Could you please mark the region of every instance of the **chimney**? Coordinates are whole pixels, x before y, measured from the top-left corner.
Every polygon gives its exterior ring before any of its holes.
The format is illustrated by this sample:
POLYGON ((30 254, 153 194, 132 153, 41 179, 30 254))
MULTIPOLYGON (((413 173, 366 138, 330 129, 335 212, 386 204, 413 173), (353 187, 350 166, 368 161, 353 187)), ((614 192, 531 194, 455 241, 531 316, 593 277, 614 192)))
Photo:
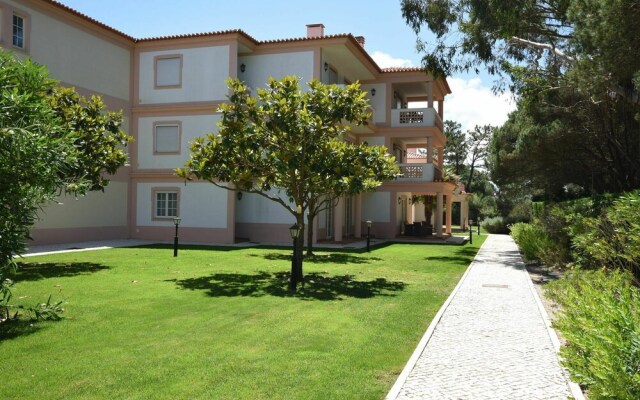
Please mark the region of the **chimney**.
POLYGON ((324 25, 320 23, 321 24, 310 24, 306 25, 307 27, 307 38, 322 37, 324 36, 324 25))
POLYGON ((363 36, 356 36, 355 38, 358 43, 364 48, 365 46, 365 37, 363 36))

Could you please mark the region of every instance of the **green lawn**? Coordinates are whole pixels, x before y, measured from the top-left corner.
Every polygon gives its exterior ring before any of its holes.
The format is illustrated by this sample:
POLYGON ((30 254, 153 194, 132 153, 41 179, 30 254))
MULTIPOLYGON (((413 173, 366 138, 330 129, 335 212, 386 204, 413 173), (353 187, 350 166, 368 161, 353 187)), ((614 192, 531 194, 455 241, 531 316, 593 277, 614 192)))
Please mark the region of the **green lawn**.
POLYGON ((395 244, 365 252, 317 252, 317 256, 304 262, 308 285, 293 297, 287 291, 286 273, 290 266, 289 250, 258 248, 241 249, 190 247, 181 251, 178 258, 173 258, 171 248, 161 246, 82 252, 27 258, 15 278, 14 303, 30 304, 44 300, 52 293, 54 300, 67 299, 63 321, 0 326, 0 399, 381 399, 389 390, 431 320, 458 281, 486 236, 474 237, 474 245, 458 246, 395 244))

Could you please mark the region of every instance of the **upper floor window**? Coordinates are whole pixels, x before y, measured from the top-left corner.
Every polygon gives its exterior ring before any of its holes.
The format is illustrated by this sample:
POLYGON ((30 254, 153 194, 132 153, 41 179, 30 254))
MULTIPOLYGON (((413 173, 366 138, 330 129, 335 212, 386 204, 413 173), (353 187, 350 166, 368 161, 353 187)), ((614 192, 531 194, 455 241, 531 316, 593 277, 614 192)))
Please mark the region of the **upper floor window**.
POLYGON ((13 14, 13 25, 12 42, 13 46, 21 49, 25 49, 25 19, 19 15, 13 14))
POLYGON ((182 66, 183 62, 182 55, 164 55, 155 57, 155 88, 180 88, 182 85, 182 66))
POLYGON ((181 126, 180 122, 160 122, 154 124, 154 153, 159 154, 176 154, 180 153, 181 130, 181 126))

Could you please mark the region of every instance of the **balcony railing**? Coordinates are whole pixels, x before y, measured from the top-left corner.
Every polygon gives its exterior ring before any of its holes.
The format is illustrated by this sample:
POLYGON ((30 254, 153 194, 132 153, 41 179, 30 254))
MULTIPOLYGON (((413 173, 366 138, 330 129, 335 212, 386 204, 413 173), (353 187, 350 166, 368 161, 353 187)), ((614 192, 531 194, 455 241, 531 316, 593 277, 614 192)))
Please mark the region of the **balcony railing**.
POLYGON ((417 108, 413 109, 392 109, 392 116, 391 127, 425 127, 438 126, 442 131, 443 127, 441 118, 434 108, 417 108))
POLYGON ((404 182, 430 182, 434 181, 436 167, 432 164, 399 163, 398 166, 400 169, 400 174, 397 180, 404 182))

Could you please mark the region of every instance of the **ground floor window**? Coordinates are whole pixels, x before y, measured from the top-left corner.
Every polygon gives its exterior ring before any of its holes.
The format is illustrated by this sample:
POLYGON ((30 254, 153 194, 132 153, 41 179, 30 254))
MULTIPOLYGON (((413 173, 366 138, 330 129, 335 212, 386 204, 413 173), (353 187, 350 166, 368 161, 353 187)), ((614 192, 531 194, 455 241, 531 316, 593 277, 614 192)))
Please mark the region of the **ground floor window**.
POLYGON ((178 203, 179 199, 178 192, 173 190, 154 190, 154 217, 162 219, 163 218, 172 218, 178 216, 178 203))

